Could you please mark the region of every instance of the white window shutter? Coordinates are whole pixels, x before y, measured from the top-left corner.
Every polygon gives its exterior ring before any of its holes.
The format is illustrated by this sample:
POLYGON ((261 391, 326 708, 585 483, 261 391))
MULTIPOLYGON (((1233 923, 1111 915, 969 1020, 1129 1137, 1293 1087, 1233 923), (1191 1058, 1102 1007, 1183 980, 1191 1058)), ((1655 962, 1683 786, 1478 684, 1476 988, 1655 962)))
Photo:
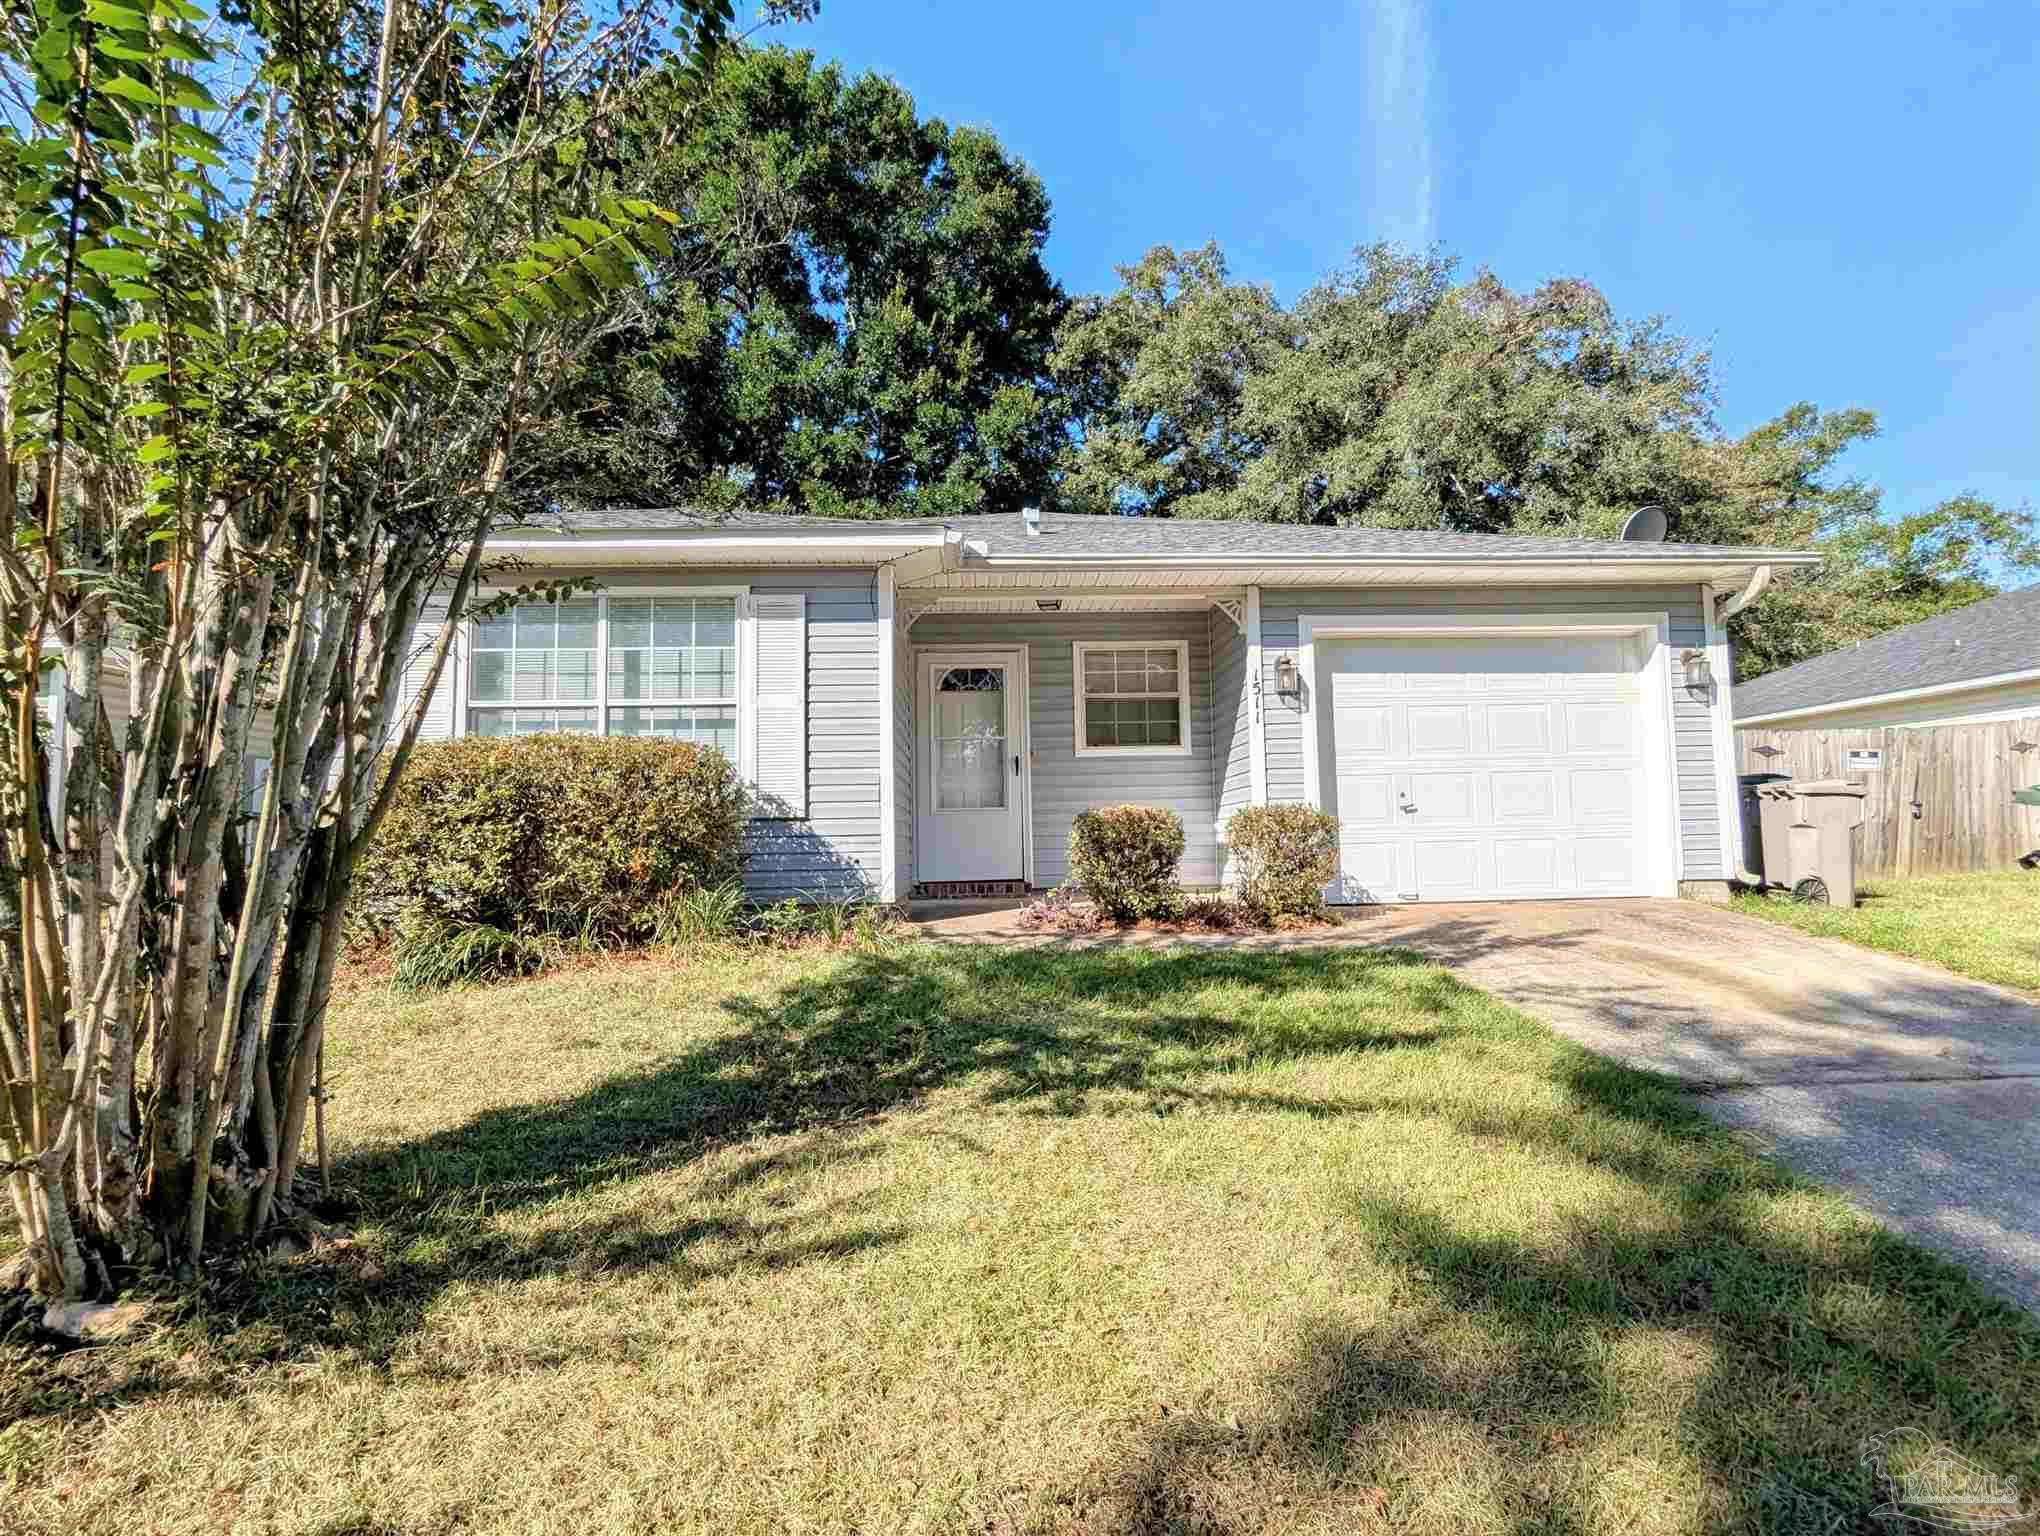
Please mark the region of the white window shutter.
POLYGON ((753 632, 750 690, 752 709, 752 778, 760 800, 759 815, 798 818, 807 816, 805 598, 801 594, 752 597, 750 601, 753 632))
MULTIPOLYGON (((402 709, 392 729, 400 733, 403 721, 425 683, 434 650, 449 607, 446 597, 427 597, 410 640, 401 692, 402 709)), ((454 675, 461 662, 458 637, 425 713, 417 740, 422 741, 444 741, 454 735, 454 675)))

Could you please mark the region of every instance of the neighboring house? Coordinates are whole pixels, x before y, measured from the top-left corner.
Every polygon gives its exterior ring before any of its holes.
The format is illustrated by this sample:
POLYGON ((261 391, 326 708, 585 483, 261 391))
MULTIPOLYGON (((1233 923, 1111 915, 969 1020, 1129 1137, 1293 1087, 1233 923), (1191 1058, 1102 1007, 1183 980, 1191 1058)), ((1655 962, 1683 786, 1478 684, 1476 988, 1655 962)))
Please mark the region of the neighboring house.
POLYGON ((1735 689, 1736 726, 1781 731, 1934 726, 1977 723, 2040 714, 2040 585, 1986 599, 1743 683, 1735 689))
POLYGON ((515 581, 592 577, 598 590, 471 626, 428 712, 432 735, 578 730, 689 737, 726 749, 762 795, 748 879, 755 895, 959 893, 1050 886, 1066 878, 1070 822, 1088 806, 1132 801, 1175 809, 1186 826, 1185 883, 1222 883, 1227 818, 1246 804, 1315 802, 1340 817, 1343 899, 1393 901, 1719 893, 1738 857, 1724 619, 1801 553, 1740 548, 1104 517, 973 516, 945 522, 691 517, 666 510, 581 513, 560 529, 504 531, 490 552, 518 558, 515 581))

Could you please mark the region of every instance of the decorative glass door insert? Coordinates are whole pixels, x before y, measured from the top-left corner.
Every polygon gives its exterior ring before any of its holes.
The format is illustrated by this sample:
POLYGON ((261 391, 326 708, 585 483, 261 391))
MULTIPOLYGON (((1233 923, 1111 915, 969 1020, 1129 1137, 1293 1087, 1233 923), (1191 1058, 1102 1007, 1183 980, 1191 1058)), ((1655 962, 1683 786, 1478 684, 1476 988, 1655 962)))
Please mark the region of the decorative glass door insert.
POLYGON ((949 668, 938 681, 933 723, 936 810, 997 810, 1008 805, 1006 667, 994 665, 949 668))

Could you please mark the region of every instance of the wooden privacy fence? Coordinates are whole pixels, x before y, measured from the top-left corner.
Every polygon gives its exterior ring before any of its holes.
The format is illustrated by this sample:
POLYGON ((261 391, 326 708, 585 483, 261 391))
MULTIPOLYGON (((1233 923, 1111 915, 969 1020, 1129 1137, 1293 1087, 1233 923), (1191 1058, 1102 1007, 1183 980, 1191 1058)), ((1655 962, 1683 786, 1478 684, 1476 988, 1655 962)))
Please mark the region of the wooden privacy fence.
POLYGON ((1738 773, 1775 772, 1802 779, 1850 779, 1868 789, 1868 816, 1858 844, 1858 868, 1871 873, 1902 874, 2006 868, 2040 848, 2040 809, 2019 806, 2010 798, 2017 790, 2040 784, 2040 714, 2014 720, 1915 728, 1795 730, 1751 728, 1738 731, 1738 773))

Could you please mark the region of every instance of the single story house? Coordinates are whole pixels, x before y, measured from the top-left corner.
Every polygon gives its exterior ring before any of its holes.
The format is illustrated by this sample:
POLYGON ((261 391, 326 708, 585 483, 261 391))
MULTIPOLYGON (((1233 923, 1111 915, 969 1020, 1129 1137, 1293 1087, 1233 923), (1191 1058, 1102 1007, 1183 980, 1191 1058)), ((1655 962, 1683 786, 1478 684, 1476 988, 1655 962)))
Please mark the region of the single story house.
POLYGON ((1774 731, 1927 727, 1989 722, 2040 714, 2040 584, 1998 595, 1760 677, 1737 687, 1735 717, 1738 728, 1759 727, 1774 731))
POLYGON ((1084 808, 1129 801, 1173 808, 1186 825, 1185 884, 1224 883, 1227 819, 1242 806, 1302 802, 1329 809, 1341 822, 1340 900, 1401 901, 1719 894, 1737 871, 1738 840, 1724 620, 1780 569, 1815 558, 1787 550, 1027 513, 934 520, 848 521, 628 510, 579 513, 558 527, 502 531, 489 552, 517 558, 516 582, 573 575, 600 583, 595 591, 471 625, 427 713, 432 735, 581 730, 709 740, 728 751, 762 797, 748 879, 756 896, 1010 893, 1064 881, 1071 821, 1084 808))

